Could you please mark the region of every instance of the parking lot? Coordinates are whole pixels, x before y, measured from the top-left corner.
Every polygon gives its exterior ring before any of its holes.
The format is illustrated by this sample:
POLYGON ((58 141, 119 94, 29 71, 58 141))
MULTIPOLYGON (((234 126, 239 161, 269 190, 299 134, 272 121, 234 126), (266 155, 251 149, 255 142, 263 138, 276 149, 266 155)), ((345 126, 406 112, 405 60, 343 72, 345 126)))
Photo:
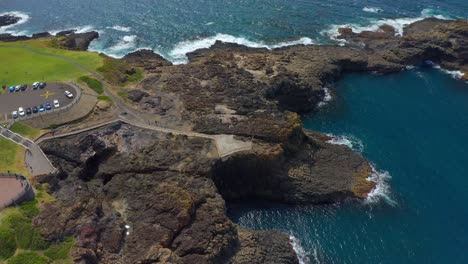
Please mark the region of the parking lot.
POLYGON ((28 88, 24 91, 19 91, 9 92, 7 88, 0 96, 0 113, 2 116, 6 114, 10 116, 12 111, 18 111, 19 107, 23 107, 25 111, 29 107, 33 108, 35 106, 39 107, 41 104, 45 106, 46 102, 49 102, 54 109, 53 102, 54 100, 58 100, 61 108, 63 108, 67 105, 72 103, 73 98, 67 98, 64 92, 67 90, 71 92, 76 97, 76 91, 74 87, 68 84, 64 83, 47 83, 44 89, 39 89, 39 88, 35 90, 32 88, 32 84, 28 84, 28 88))

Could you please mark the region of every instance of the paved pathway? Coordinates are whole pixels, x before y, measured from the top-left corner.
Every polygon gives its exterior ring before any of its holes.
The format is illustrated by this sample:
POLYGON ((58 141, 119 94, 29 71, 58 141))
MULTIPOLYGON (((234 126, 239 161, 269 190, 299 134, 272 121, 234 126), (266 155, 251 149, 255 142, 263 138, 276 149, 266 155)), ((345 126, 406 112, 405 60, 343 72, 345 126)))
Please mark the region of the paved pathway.
POLYGON ((55 169, 47 157, 40 148, 37 143, 25 138, 18 134, 14 133, 6 128, 0 127, 0 136, 12 141, 22 146, 26 149, 25 161, 28 168, 32 175, 35 176, 52 173, 56 170, 55 169))

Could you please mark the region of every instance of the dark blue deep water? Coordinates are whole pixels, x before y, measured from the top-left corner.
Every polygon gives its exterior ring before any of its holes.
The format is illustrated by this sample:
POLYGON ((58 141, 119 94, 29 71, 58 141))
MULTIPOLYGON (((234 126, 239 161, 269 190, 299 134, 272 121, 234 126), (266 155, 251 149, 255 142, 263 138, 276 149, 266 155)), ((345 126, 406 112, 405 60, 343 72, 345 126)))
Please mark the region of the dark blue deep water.
MULTIPOLYGON (((259 230, 275 228, 286 231, 292 235, 295 247, 304 263, 468 263, 468 85, 439 70, 425 68, 384 76, 353 74, 344 76, 331 91, 333 98, 318 114, 304 119, 304 127, 338 136, 335 143, 348 144, 370 160, 376 169, 375 179, 379 181, 379 187, 366 202, 292 208, 278 205, 252 204, 232 205, 228 212, 236 223, 259 230)), ((300 43, 330 44, 338 26, 348 24, 360 31, 386 22, 401 29, 403 25, 427 17, 452 18, 468 17, 468 0, 391 0, 144 0, 0 0, 0 14, 13 12, 24 18, 18 25, 0 28, 0 33, 27 34, 46 31, 54 32, 73 28, 85 31, 93 29, 100 31, 100 38, 92 43, 90 48, 117 57, 140 48, 151 48, 173 62, 182 63, 186 60, 185 54, 198 48, 208 47, 218 40, 233 42, 253 47, 275 47, 300 43)))
POLYGON ((304 127, 340 136, 342 143, 351 144, 373 163, 383 181, 381 190, 373 196, 374 200, 361 203, 352 202, 339 205, 300 207, 295 208, 270 205, 235 205, 230 210, 231 217, 242 225, 257 229, 275 228, 287 231, 298 239, 305 252, 303 258, 305 262, 334 263, 468 263, 468 83, 456 80, 437 69, 419 69, 386 76, 378 76, 366 74, 350 74, 343 77, 332 91, 333 99, 319 113, 304 120, 304 127))

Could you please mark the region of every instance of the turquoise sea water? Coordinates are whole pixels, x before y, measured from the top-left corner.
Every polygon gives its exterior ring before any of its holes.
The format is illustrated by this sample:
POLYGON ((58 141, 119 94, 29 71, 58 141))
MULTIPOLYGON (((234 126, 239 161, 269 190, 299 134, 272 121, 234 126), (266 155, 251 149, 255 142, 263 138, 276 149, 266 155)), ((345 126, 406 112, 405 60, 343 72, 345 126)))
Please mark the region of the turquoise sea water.
MULTIPOLYGON (((345 76, 332 91, 333 99, 318 114, 304 118, 304 127, 339 136, 336 143, 349 144, 371 161, 378 171, 379 187, 367 203, 349 203, 325 206, 289 207, 278 205, 254 204, 231 205, 228 212, 234 221, 251 228, 264 229, 276 228, 289 232, 294 238, 294 245, 304 263, 468 263, 468 162, 468 85, 438 70, 425 68, 384 76, 354 74, 345 76)), ((55 32, 66 29, 99 30, 101 37, 91 45, 91 49, 119 57, 139 48, 150 48, 176 63, 184 62, 186 52, 212 45, 215 40, 223 40, 255 47, 274 47, 298 43, 311 44, 334 43, 330 39, 338 25, 348 24, 359 30, 369 28, 377 24, 388 23, 400 28, 405 24, 426 17, 452 18, 467 17, 468 0, 424 0, 418 1, 396 0, 391 1, 375 0, 183 0, 0 0, 0 13, 12 12, 24 18, 18 25, 0 28, 0 33, 27 34, 45 31, 55 32)))
POLYGON ((296 237, 305 251, 303 257, 304 262, 319 263, 468 263, 468 141, 468 86, 465 82, 456 80, 436 69, 418 69, 385 76, 378 76, 366 74, 350 74, 345 76, 332 91, 333 99, 317 114, 304 119, 304 127, 340 136, 340 142, 351 144, 370 160, 379 171, 386 182, 371 202, 358 203, 354 202, 328 206, 292 207, 269 205, 236 205, 230 208, 230 216, 242 225, 257 229, 275 228, 287 231, 296 237))

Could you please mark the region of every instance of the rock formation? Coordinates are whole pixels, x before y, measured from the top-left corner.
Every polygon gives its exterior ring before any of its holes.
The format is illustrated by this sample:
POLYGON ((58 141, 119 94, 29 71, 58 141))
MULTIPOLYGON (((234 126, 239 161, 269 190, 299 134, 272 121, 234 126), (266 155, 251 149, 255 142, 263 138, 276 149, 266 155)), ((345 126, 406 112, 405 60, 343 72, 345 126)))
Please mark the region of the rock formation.
POLYGON ((467 71, 468 20, 446 21, 427 19, 407 26, 402 37, 390 26, 382 26, 379 32, 353 32, 349 29, 341 29, 339 38, 346 40, 348 46, 294 46, 272 50, 247 48, 239 45, 217 42, 214 46, 188 54, 190 63, 186 65, 173 65, 149 51, 141 51, 125 56, 127 63, 145 70, 145 78, 129 92, 129 103, 135 109, 149 114, 160 126, 209 134, 230 134, 253 143, 252 150, 240 152, 223 159, 218 157, 214 144, 211 140, 163 134, 118 124, 67 138, 43 142, 41 146, 60 171, 59 175, 42 177, 41 181, 49 183, 56 200, 44 207, 35 222, 47 239, 54 242, 72 234, 79 244, 74 253, 75 261, 82 263, 298 263, 286 235, 278 232, 259 232, 239 228, 226 217, 224 200, 260 199, 294 204, 335 202, 345 199, 363 199, 375 185, 365 179, 371 174, 371 168, 365 159, 347 147, 328 144, 328 136, 302 129, 299 114, 314 112, 325 96, 324 87, 331 85, 342 73, 361 71, 381 74, 402 71, 408 65, 420 65, 429 60, 451 70, 467 71))
POLYGON ((12 25, 18 23, 21 19, 21 18, 10 14, 7 14, 0 16, 0 27, 12 25))

